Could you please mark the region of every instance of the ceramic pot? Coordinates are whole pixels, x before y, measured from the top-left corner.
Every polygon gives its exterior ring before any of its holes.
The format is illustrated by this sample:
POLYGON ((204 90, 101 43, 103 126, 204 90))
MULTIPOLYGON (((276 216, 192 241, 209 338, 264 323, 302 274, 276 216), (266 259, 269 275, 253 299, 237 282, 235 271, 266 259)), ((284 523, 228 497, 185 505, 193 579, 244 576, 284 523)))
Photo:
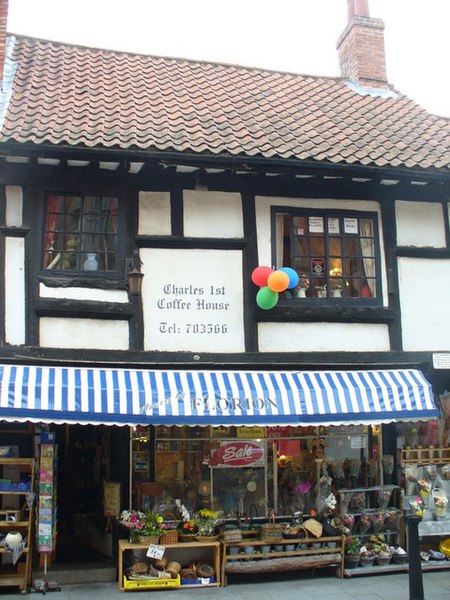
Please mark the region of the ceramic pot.
POLYGON ((350 555, 344 557, 344 567, 347 569, 352 569, 357 567, 359 563, 360 559, 359 555, 350 555))
POLYGON ((12 531, 8 532, 5 538, 5 542, 8 547, 12 548, 18 546, 22 543, 23 539, 22 535, 20 532, 16 531, 12 531))

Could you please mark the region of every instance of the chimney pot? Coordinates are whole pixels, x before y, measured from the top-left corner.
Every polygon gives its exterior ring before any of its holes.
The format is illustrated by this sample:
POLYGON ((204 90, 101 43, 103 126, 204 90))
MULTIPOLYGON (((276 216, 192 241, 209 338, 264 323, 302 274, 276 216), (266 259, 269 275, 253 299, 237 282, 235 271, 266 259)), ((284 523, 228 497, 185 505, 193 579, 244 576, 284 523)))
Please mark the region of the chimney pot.
POLYGON ((348 22, 350 22, 355 15, 360 16, 370 17, 368 0, 347 0, 348 22))

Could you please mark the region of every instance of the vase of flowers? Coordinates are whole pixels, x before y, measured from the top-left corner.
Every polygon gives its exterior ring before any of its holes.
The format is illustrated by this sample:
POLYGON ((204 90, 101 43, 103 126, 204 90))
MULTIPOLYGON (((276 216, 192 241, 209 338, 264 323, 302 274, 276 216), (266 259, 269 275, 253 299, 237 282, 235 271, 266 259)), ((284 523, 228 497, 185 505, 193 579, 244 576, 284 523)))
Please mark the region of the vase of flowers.
POLYGON ((298 284, 295 289, 295 296, 298 298, 306 297, 306 290, 308 289, 310 285, 310 281, 309 277, 307 273, 300 273, 299 276, 299 280, 298 284))
POLYGON ((198 511, 195 516, 195 524, 197 528, 197 532, 196 539, 200 541, 213 541, 219 539, 216 530, 217 526, 221 523, 221 516, 219 512, 204 508, 198 511))
POLYGON ((447 496, 434 495, 434 504, 435 506, 434 511, 435 519, 440 520, 445 519, 448 502, 447 496))

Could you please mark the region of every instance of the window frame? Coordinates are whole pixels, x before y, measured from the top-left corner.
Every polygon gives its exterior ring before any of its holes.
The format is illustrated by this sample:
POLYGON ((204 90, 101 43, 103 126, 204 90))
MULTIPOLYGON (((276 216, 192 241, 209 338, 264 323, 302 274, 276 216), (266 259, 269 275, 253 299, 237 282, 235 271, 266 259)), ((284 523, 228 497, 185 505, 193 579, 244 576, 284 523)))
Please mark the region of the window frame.
MULTIPOLYGON (((326 226, 326 219, 335 217, 341 219, 346 218, 369 219, 373 222, 374 257, 375 263, 375 287, 376 295, 369 298, 360 296, 356 297, 349 296, 333 297, 328 290, 325 298, 312 297, 292 298, 285 298, 281 293, 279 302, 287 306, 293 303, 297 306, 301 303, 310 306, 322 306, 327 303, 350 306, 383 306, 382 291, 382 280, 379 223, 380 215, 375 211, 364 211, 327 208, 317 209, 279 205, 271 207, 271 246, 272 266, 278 268, 292 265, 278 264, 282 257, 278 259, 277 254, 278 245, 277 234, 277 215, 284 214, 288 215, 292 221, 295 217, 324 217, 325 260, 330 261, 330 255, 328 239, 330 235, 326 226)), ((291 263, 293 258, 292 245, 291 246, 291 263)), ((327 282, 330 276, 327 269, 327 282)), ((361 236, 358 232, 358 241, 361 236)), ((341 251, 341 258, 344 256, 341 251)))
MULTIPOLYGON (((88 281, 103 280, 119 281, 123 279, 125 272, 125 261, 126 257, 125 250, 128 227, 126 223, 125 203, 122 190, 115 188, 99 188, 93 184, 92 186, 83 186, 77 189, 61 187, 54 189, 42 189, 42 208, 40 215, 39 251, 36 258, 38 271, 43 276, 54 277, 69 280, 84 280, 88 281), (108 198, 116 198, 118 207, 117 212, 117 246, 116 269, 108 271, 102 270, 69 269, 65 270, 60 269, 52 270, 44 267, 44 262, 47 209, 50 196, 79 197, 84 201, 87 197, 108 198)), ((76 254, 80 254, 78 248, 76 254)))

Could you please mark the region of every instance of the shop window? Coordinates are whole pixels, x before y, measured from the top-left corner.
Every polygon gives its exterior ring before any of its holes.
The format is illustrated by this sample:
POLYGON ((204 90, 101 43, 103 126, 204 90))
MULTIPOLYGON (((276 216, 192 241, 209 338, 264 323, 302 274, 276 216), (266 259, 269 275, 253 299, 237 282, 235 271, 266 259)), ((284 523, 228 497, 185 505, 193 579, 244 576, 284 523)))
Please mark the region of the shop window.
POLYGON ((315 301, 332 298, 353 301, 374 302, 380 296, 379 267, 379 250, 377 220, 375 213, 358 213, 342 212, 274 209, 274 219, 276 246, 274 250, 274 265, 293 268, 299 274, 299 283, 297 287, 284 293, 284 299, 309 298, 315 301))
POLYGON ((118 268, 118 223, 119 201, 116 197, 64 194, 47 195, 45 207, 43 248, 42 265, 44 269, 61 272, 74 273, 115 272, 118 268))

